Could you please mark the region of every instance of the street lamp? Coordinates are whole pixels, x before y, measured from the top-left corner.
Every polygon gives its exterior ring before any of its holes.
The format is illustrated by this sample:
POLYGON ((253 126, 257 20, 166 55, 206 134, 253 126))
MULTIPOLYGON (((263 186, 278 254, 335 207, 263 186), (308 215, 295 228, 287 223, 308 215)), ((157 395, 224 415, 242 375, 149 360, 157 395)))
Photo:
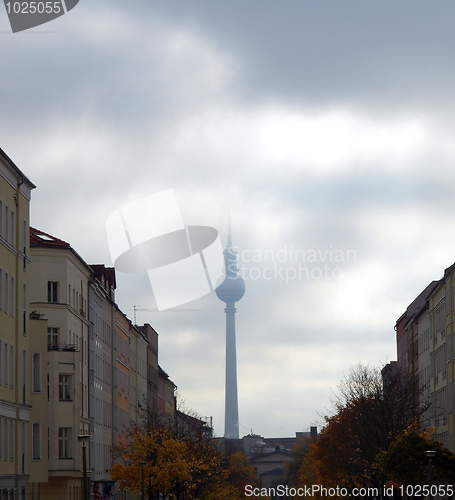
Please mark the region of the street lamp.
POLYGON ((138 464, 141 468, 141 485, 142 491, 141 496, 141 500, 145 500, 145 492, 144 473, 144 468, 146 464, 146 462, 144 461, 142 461, 138 464))
POLYGON ((88 479, 87 473, 86 450, 86 445, 89 441, 90 439, 90 435, 79 435, 78 438, 78 442, 82 443, 83 461, 83 500, 90 500, 89 498, 89 494, 88 479))
POLYGON ((434 450, 427 450, 429 451, 425 451, 425 455, 426 455, 429 461, 429 487, 430 491, 429 494, 430 500, 432 497, 431 489, 432 485, 432 477, 433 473, 432 466, 433 459, 436 455, 436 451, 434 450))

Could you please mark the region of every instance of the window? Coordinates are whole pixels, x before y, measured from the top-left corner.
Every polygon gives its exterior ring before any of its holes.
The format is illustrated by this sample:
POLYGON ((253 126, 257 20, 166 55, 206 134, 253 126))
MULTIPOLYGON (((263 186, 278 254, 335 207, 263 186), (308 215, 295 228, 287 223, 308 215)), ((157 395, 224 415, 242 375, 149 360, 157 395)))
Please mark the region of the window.
POLYGON ((39 422, 36 422, 32 423, 32 459, 35 460, 40 460, 41 458, 41 425, 39 422))
POLYGON ((0 200, 0 237, 3 236, 3 202, 4 201, 0 200))
POLYGON ((5 386, 8 385, 8 343, 6 342, 4 342, 4 382, 5 386))
POLYGON ((4 234, 4 238, 7 242, 9 239, 9 209, 7 205, 5 205, 5 221, 4 234))
POLYGON ((23 269, 26 270, 27 268, 27 222, 24 218, 23 223, 23 269))
POLYGON ((14 387, 14 346, 12 345, 10 345, 10 384, 11 388, 14 387))
POLYGON ((71 387, 71 375, 59 375, 59 400, 64 401, 68 401, 72 400, 71 387))
POLYGON ((3 307, 3 271, 0 267, 0 311, 3 307))
POLYGON ((9 424, 10 430, 9 442, 10 448, 10 459, 13 460, 14 458, 14 433, 15 421, 12 419, 10 419, 10 426, 9 424))
POLYGON ((41 352, 33 352, 32 355, 32 392, 38 393, 41 392, 41 352))
POLYGON ((72 458, 71 442, 71 438, 72 430, 70 427, 59 427, 59 458, 62 459, 72 458))
POLYGON ((23 379, 22 394, 23 404, 26 404, 27 392, 27 350, 23 348, 23 358, 22 362, 23 370, 23 379))
POLYGON ((5 277, 4 298, 4 310, 6 314, 8 312, 9 298, 9 277, 8 273, 5 273, 5 277))
POLYGON ((12 316, 14 315, 15 301, 15 281, 13 276, 11 276, 11 287, 10 312, 12 316))
POLYGON ((23 311, 23 319, 22 317, 23 325, 23 334, 27 336, 27 285, 23 283, 23 305, 22 303, 23 311))
POLYGON ((48 283, 48 302, 57 303, 58 301, 58 282, 54 282, 50 281, 48 283))
POLYGON ((1 339, 0 341, 0 384, 2 383, 3 371, 3 344, 1 339))
POLYGON ((4 418, 3 433, 3 457, 5 461, 9 459, 13 460, 14 456, 14 419, 4 418))
POLYGON ((7 460, 8 458, 8 435, 9 437, 8 430, 8 420, 6 417, 4 420, 4 438, 3 442, 4 446, 4 459, 7 460))
POLYGON ((52 327, 48 329, 48 350, 53 350, 58 348, 58 328, 52 327))
MULTIPOLYGON (((22 473, 25 473, 26 452, 26 422, 22 420, 22 440, 21 438, 22 444, 22 456, 22 473)), ((24 499, 22 500, 25 500, 25 497, 21 497, 24 499)))
POLYGON ((10 233, 11 237, 10 242, 12 246, 15 246, 14 235, 15 237, 15 214, 13 210, 11 210, 11 229, 10 233))

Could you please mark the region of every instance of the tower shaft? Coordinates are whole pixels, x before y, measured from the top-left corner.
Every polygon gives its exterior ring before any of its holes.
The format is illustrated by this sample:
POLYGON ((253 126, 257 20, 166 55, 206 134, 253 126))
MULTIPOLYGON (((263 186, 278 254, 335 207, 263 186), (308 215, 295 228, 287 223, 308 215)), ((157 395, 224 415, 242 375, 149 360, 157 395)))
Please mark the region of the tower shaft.
POLYGON ((229 439, 239 439, 239 434, 238 400, 237 389, 236 347, 235 316, 236 311, 234 302, 228 302, 225 309, 226 317, 226 368, 225 391, 225 437, 229 439))

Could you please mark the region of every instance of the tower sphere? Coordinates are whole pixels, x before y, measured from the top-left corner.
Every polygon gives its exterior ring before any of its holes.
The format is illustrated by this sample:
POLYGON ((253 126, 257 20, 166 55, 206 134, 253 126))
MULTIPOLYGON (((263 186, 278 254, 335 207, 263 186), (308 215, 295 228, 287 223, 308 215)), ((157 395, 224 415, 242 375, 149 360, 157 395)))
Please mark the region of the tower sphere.
POLYGON ((245 283, 241 276, 237 275, 231 276, 227 275, 225 279, 215 290, 216 294, 220 300, 226 303, 234 303, 240 300, 243 296, 245 292, 245 283))

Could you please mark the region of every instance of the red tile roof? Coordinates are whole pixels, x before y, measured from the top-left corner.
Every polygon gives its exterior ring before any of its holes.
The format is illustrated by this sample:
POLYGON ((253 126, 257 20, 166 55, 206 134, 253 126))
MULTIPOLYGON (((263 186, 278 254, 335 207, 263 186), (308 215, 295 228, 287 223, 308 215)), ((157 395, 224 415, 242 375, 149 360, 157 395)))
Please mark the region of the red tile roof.
POLYGON ((32 227, 30 227, 30 247, 37 246, 41 246, 65 248, 70 248, 70 244, 60 239, 32 227))
POLYGON ((90 266, 94 272, 94 276, 102 283, 109 282, 110 286, 113 286, 114 290, 116 287, 116 279, 115 268, 111 267, 107 267, 103 264, 91 264, 90 266))

